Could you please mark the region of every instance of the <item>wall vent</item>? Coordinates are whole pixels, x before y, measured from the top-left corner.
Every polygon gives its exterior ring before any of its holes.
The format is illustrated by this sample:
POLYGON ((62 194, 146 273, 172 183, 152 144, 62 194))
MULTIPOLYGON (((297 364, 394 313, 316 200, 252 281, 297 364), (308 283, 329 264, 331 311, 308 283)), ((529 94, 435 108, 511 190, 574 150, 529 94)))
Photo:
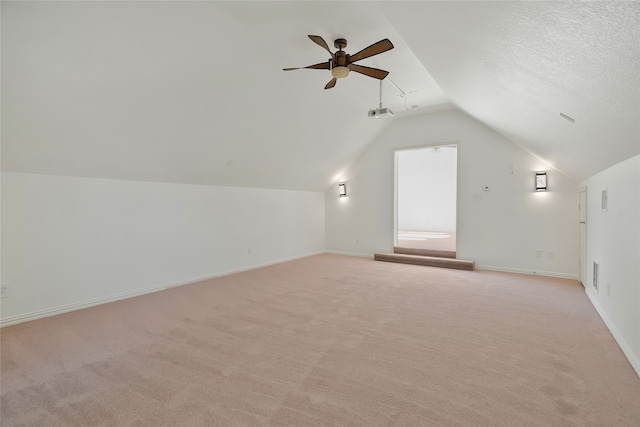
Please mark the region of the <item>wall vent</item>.
POLYGON ((593 287, 597 290, 598 290, 599 282, 599 265, 598 263, 594 261, 593 264, 593 287))

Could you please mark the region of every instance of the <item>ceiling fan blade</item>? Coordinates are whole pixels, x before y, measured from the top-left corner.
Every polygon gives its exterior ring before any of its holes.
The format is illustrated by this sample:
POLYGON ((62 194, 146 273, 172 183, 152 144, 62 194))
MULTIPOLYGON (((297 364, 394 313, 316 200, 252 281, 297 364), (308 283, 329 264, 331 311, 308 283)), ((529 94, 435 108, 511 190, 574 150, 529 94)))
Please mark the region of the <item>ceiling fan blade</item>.
POLYGON ((388 76, 389 72, 375 68, 368 67, 355 64, 349 64, 348 68, 352 71, 360 73, 365 75, 371 77, 382 80, 388 76))
POLYGON ((393 44, 391 43, 389 39, 384 39, 362 50, 355 54, 350 56, 350 63, 351 63, 373 56, 384 52, 390 50, 394 48, 393 44))
POLYGON ((324 89, 326 90, 327 89, 333 88, 336 84, 337 80, 338 79, 334 78, 328 82, 324 89))
POLYGON ((325 62, 312 65, 306 67, 290 68, 285 68, 282 70, 287 71, 302 69, 330 69, 329 61, 325 62))
POLYGON ((330 50, 329 47, 322 37, 321 36, 313 35, 308 35, 309 38, 315 43, 322 47, 330 53, 333 58, 333 54, 330 50))

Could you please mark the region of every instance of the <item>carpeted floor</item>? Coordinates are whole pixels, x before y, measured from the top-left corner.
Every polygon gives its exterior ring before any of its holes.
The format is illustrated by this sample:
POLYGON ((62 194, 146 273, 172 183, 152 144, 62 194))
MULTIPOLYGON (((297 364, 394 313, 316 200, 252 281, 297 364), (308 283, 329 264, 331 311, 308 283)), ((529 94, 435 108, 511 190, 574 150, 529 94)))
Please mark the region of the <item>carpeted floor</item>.
POLYGON ((576 281, 482 271, 473 272, 388 263, 334 255, 320 255, 1 329, 1 426, 215 426, 220 425, 367 426, 640 426, 640 381, 576 281))

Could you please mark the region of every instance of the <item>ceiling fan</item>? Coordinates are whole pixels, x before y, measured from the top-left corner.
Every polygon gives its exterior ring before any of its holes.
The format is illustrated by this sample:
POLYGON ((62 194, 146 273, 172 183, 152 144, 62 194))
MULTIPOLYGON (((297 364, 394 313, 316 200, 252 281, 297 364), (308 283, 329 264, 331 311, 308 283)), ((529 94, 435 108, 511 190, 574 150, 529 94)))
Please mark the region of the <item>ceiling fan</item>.
POLYGON ((339 78, 344 78, 352 71, 377 79, 382 80, 390 73, 387 71, 355 64, 358 61, 384 52, 394 48, 393 44, 386 38, 365 48, 351 56, 342 50, 347 47, 347 41, 343 38, 339 38, 334 41, 334 46, 339 50, 334 53, 331 52, 328 45, 322 37, 315 35, 307 35, 311 40, 329 52, 331 56, 328 61, 304 67, 294 68, 284 68, 283 71, 288 71, 302 69, 323 69, 330 70, 333 78, 326 84, 325 89, 333 88, 339 78))

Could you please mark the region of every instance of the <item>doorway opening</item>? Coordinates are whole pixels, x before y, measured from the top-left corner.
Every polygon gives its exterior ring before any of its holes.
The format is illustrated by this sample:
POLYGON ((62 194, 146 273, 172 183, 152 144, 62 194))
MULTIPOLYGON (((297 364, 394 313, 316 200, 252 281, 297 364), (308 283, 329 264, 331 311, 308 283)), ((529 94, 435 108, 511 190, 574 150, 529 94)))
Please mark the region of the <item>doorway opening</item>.
POLYGON ((395 194, 394 247, 437 251, 456 252, 457 184, 457 144, 443 144, 395 151, 395 194))

